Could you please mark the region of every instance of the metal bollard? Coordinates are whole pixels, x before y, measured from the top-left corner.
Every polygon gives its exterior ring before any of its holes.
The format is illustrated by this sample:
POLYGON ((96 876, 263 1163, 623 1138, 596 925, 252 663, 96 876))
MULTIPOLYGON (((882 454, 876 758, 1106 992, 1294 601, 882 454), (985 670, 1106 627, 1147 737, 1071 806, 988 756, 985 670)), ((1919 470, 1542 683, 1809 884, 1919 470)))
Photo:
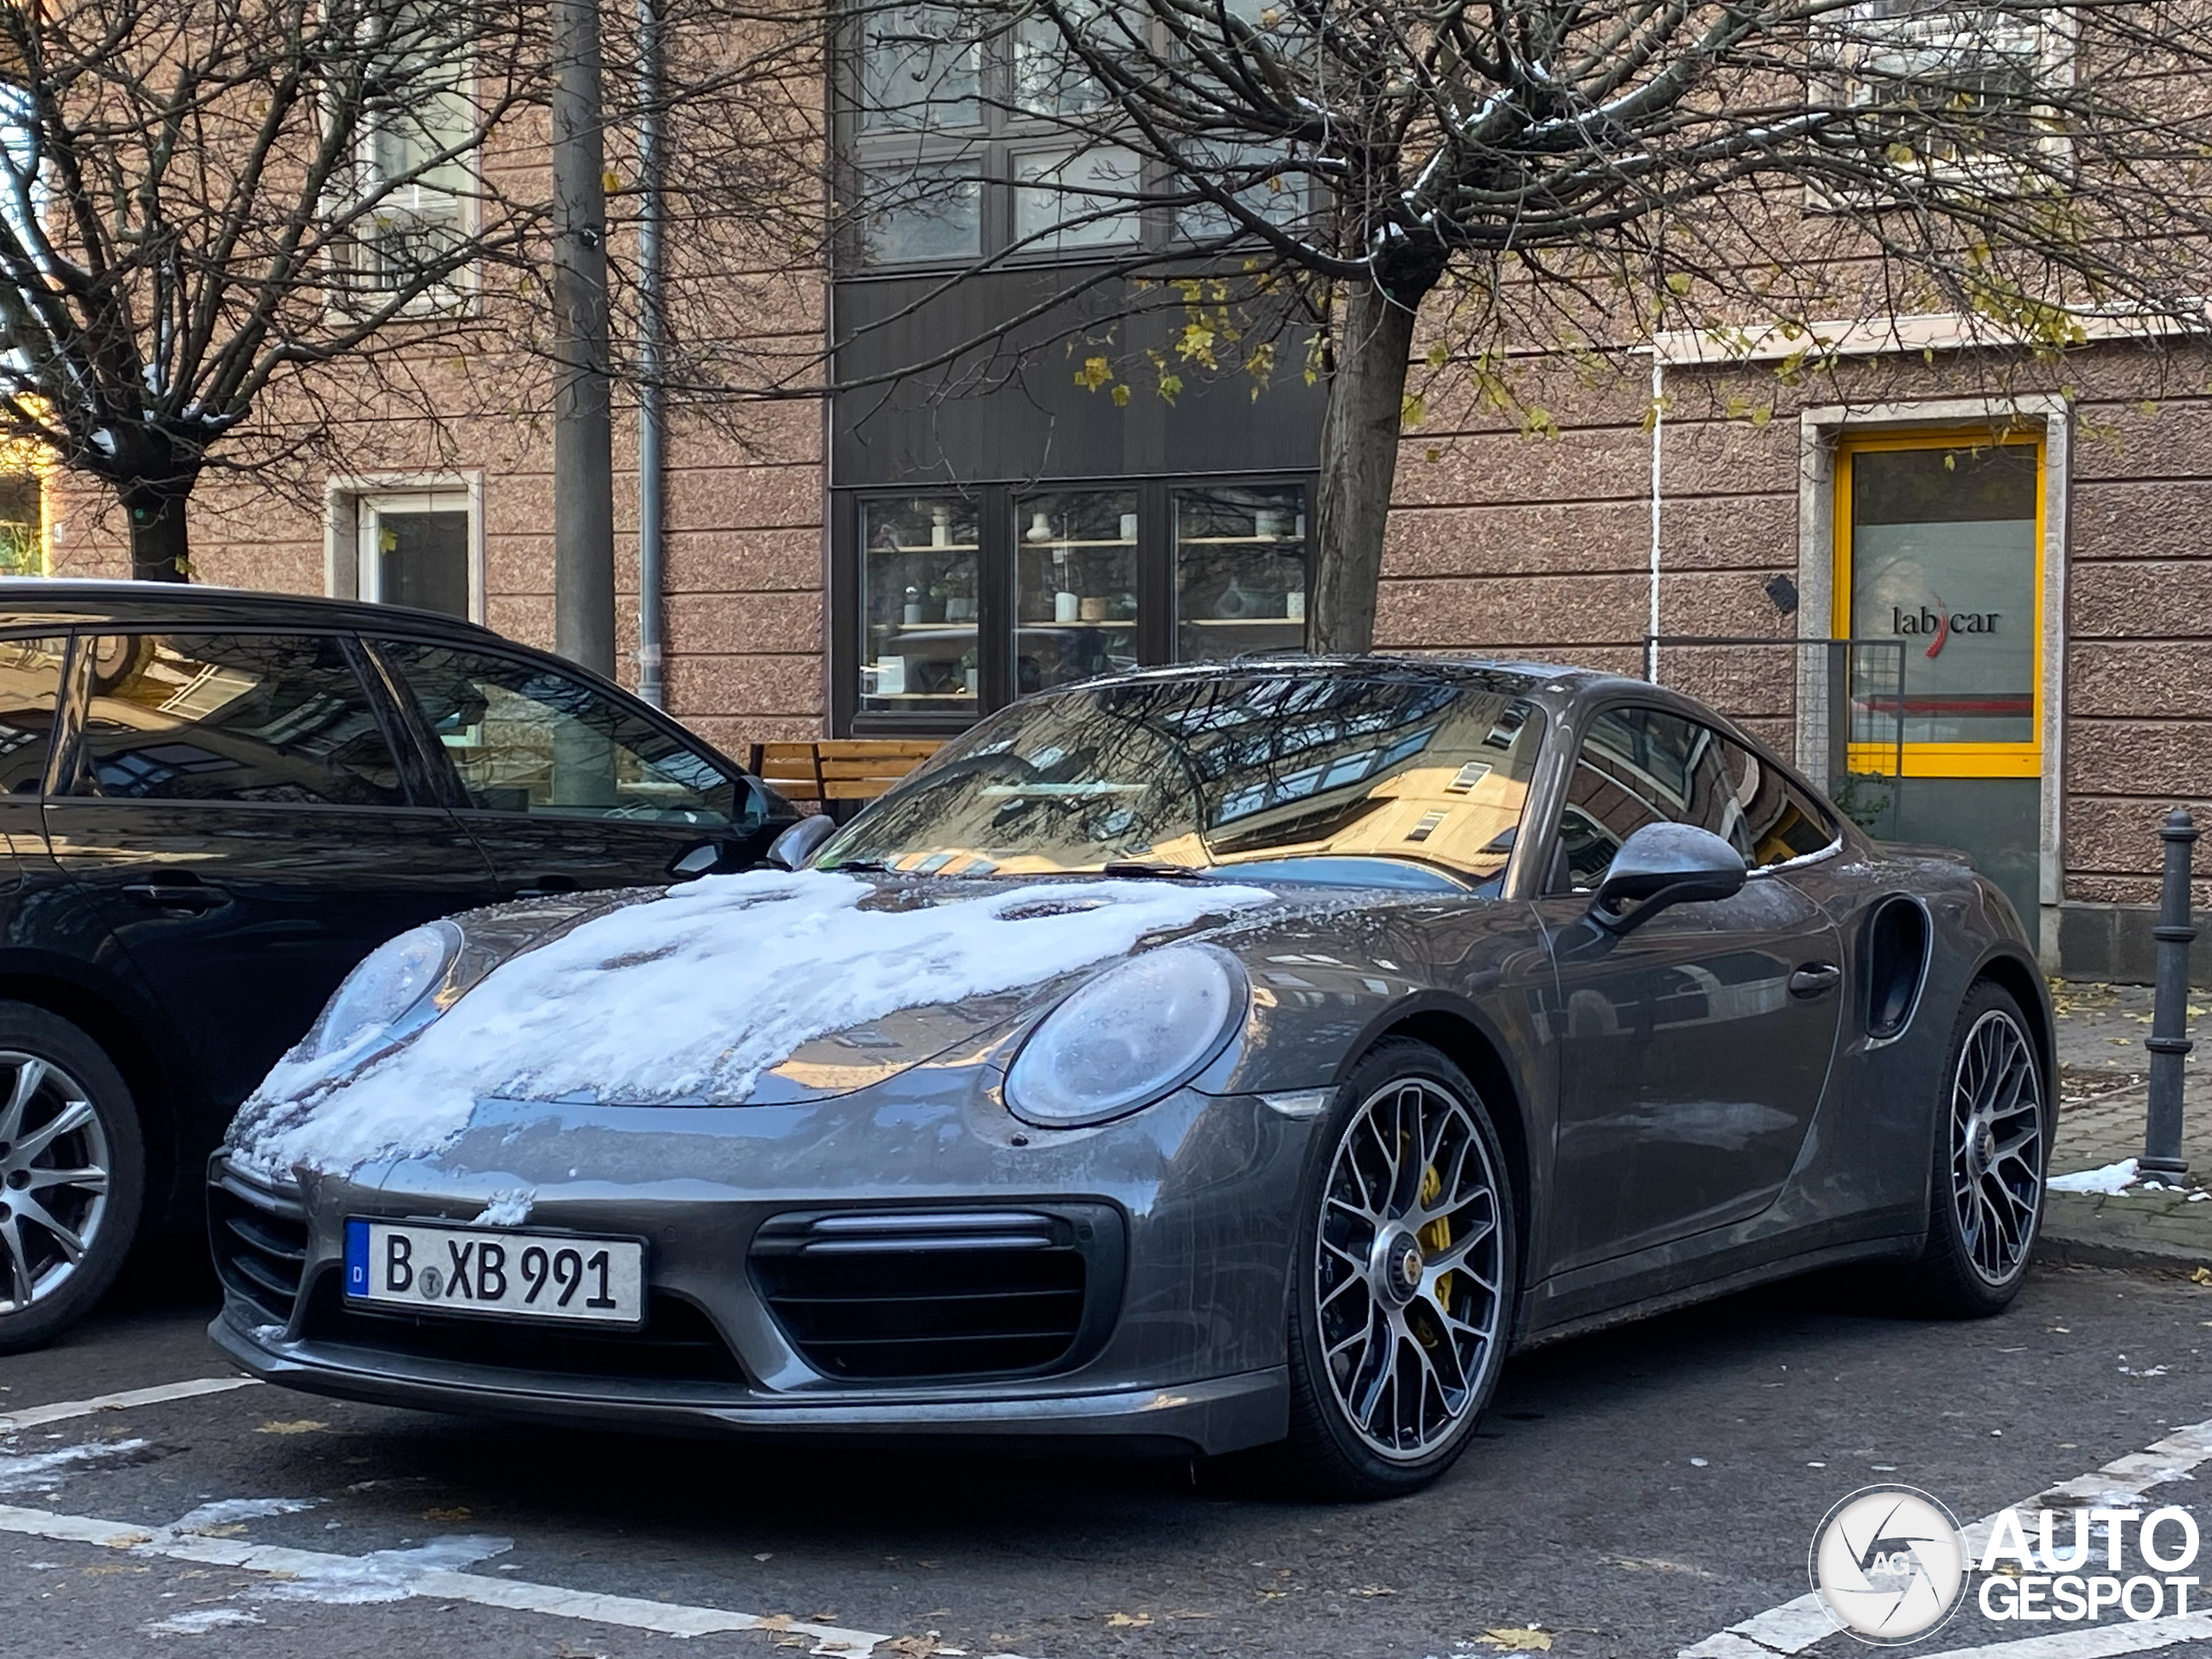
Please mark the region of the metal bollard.
POLYGON ((2159 832, 2164 845, 2160 910, 2153 932, 2156 957, 2152 1034, 2145 1040, 2151 1055, 2145 1147, 2139 1166, 2144 1173, 2171 1177, 2183 1174, 2189 1166, 2182 1154, 2183 1065, 2194 1045, 2186 1034, 2189 987, 2189 946, 2195 938, 2190 900, 2191 849, 2199 834, 2187 810, 2177 808, 2170 813, 2159 832))

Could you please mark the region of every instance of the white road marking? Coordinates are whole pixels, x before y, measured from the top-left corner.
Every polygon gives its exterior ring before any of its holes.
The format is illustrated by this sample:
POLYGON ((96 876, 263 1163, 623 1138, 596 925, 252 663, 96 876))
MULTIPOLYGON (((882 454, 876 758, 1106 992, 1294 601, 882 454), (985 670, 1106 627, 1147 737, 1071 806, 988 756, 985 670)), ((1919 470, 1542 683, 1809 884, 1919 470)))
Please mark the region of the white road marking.
POLYGON ((2111 1656, 2130 1655, 2212 1637, 2212 1613, 2196 1612, 2141 1622, 2130 1621, 2070 1630, 1972 1648, 1953 1649, 1926 1656, 1923 1659, 2107 1659, 2111 1656))
MULTIPOLYGON (((891 1637, 850 1628, 715 1608, 570 1590, 560 1586, 433 1569, 409 1580, 408 1593, 426 1599, 454 1601, 683 1637, 746 1630, 793 1633, 813 1639, 812 1654, 863 1659, 891 1637)), ((352 1568, 361 1558, 139 1527, 103 1519, 0 1504, 0 1532, 299 1580, 327 1579, 352 1568)), ((1018 1655, 994 1655, 988 1659, 1020 1659, 1018 1655)), ((959 1649, 939 1649, 940 1654, 958 1654, 959 1649)))
MULTIPOLYGON (((2006 1507, 2020 1509, 2047 1497, 2055 1509, 2070 1498, 2086 1503, 2109 1498, 2139 1498, 2152 1487, 2185 1478, 2212 1456, 2212 1420, 2179 1428, 2152 1446, 2006 1507)), ((1679 1650, 1676 1659, 1775 1659, 1775 1656, 1794 1656, 1834 1632, 1837 1628, 1815 1594, 1808 1592, 1679 1650)), ((2146 1646, 2037 1648, 2035 1653, 2059 1659, 2089 1659, 2092 1656, 2145 1650, 2146 1646)), ((2002 1510, 1986 1516, 1964 1529, 1968 1552, 1978 1560, 2002 1510)), ((2015 1642, 1991 1649, 1956 1650, 2005 1656, 2024 1644, 2015 1642)), ((2146 1644, 2149 1649, 2196 1638, 2195 1634, 2178 1634, 2146 1644)), ((2127 1626, 2134 1630, 2185 1621, 2177 1618, 2127 1626)), ((2186 1619, 2197 1634, 2212 1634, 2212 1625, 2196 1626, 2194 1613, 2186 1619)), ((2063 1633, 2082 1638, 2101 1633, 2101 1628, 2063 1633)), ((2054 1637, 2028 1638, 2030 1642, 2057 1640, 2054 1637)))
POLYGON ((259 1384, 258 1379, 234 1375, 227 1377, 198 1379, 31 1408, 9 1414, 0 1414, 0 1434, 102 1413, 220 1393, 259 1384))

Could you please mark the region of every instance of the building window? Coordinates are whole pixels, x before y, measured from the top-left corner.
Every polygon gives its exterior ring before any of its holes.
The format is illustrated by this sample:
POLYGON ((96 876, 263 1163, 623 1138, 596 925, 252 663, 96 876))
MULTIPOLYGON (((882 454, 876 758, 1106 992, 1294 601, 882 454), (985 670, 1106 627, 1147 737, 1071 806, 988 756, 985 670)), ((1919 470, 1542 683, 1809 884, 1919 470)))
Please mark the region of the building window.
POLYGON ((974 504, 955 496, 864 502, 861 506, 860 598, 865 648, 858 677, 860 708, 874 713, 972 715, 977 709, 980 683, 980 545, 974 504))
POLYGON ((45 575, 48 572, 42 479, 35 473, 0 472, 0 575, 45 575))
POLYGON ((365 481, 351 487, 333 488, 330 502, 331 593, 339 596, 419 608, 472 620, 483 620, 485 594, 478 489, 468 480, 455 480, 422 483, 412 480, 365 481))
POLYGON ((1281 477, 1189 484, 1139 479, 1054 489, 983 485, 961 493, 850 495, 832 601, 838 611, 836 722, 840 729, 892 729, 901 723, 954 730, 1021 696, 1144 665, 1305 648, 1309 485, 1281 477))
POLYGON ((344 288, 360 302, 373 303, 381 296, 420 290, 410 304, 426 308, 454 305, 472 284, 472 271, 457 259, 475 229, 476 206, 468 156, 474 148, 479 118, 467 44, 442 21, 437 9, 404 4, 374 20, 383 48, 366 69, 357 110, 352 199, 343 208, 349 231, 340 257, 344 288))
MULTIPOLYGON (((1159 171, 1094 126, 1105 101, 1102 86, 1068 58, 1050 21, 1026 16, 1009 28, 976 10, 917 3, 873 8, 855 25, 851 70, 844 78, 844 148, 859 212, 849 251, 866 267, 971 262, 988 254, 1065 258, 1229 237, 1233 226, 1226 212, 1206 203, 1148 208, 1159 171)), ((1307 195, 1302 175, 1284 170, 1287 153, 1246 145, 1204 152, 1224 188, 1272 222, 1290 227, 1305 215, 1307 195)))
POLYGON ((1831 36, 1829 58, 1838 73, 1829 90, 1846 107, 1866 111, 1865 135, 1878 148, 1910 151, 1910 162, 1943 174, 1998 177, 2037 150, 2063 143, 2055 115, 2034 101, 2039 90, 2055 84, 2069 69, 2064 33, 2046 22, 2050 8, 1966 0, 1854 0, 1826 26, 1831 36))

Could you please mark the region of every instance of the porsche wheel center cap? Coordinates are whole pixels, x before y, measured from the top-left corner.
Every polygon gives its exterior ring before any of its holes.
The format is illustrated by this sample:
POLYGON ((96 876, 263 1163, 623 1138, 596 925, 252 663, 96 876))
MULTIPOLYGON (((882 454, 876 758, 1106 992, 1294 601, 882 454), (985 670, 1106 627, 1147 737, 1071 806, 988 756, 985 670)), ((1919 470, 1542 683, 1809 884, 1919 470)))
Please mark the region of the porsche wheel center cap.
POLYGON ((1395 1226, 1385 1230, 1377 1240, 1370 1258, 1370 1278, 1378 1296, 1390 1306, 1401 1306, 1410 1301, 1420 1287, 1427 1261, 1418 1240, 1409 1230, 1395 1226))

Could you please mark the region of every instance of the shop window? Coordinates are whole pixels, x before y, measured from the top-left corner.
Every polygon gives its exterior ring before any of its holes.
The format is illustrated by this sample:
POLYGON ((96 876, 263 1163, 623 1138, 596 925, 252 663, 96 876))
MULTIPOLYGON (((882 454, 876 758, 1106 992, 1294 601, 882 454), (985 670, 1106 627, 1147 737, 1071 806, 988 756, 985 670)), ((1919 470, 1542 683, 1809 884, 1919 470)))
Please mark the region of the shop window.
POLYGON ((1307 559, 1304 491, 1295 486, 1260 487, 1216 486, 1179 489, 1173 493, 1175 596, 1178 660, 1192 661, 1230 658, 1258 651, 1301 649, 1305 644, 1307 559))
MULTIPOLYGON (((1902 721, 1907 775, 2032 776, 2038 772, 2042 451, 2032 441, 1999 442, 1951 437, 1857 441, 1840 454, 1837 479, 1838 586, 1853 639, 1896 640, 1904 647, 1901 683, 1854 686, 1854 729, 1902 721)), ((1853 771, 1888 771, 1895 760, 1872 745, 1853 759, 1853 771)))
POLYGON ((980 485, 966 494, 857 497, 835 581, 837 728, 955 729, 1019 696, 1147 665, 1306 648, 1309 487, 1296 481, 1239 481, 1203 486, 1118 480, 1099 486, 1038 489, 980 485))
POLYGON ((1138 507, 1135 491, 1092 491, 1018 497, 1015 503, 1017 594, 1016 689, 1020 694, 1137 666, 1141 659, 1137 583, 1138 507))
POLYGON ((35 474, 0 475, 0 575, 43 575, 47 572, 42 505, 41 480, 35 474))
POLYGON ((956 496, 864 502, 860 507, 860 594, 863 646, 858 705, 862 710, 912 714, 974 714, 979 706, 981 565, 976 504, 956 496))

